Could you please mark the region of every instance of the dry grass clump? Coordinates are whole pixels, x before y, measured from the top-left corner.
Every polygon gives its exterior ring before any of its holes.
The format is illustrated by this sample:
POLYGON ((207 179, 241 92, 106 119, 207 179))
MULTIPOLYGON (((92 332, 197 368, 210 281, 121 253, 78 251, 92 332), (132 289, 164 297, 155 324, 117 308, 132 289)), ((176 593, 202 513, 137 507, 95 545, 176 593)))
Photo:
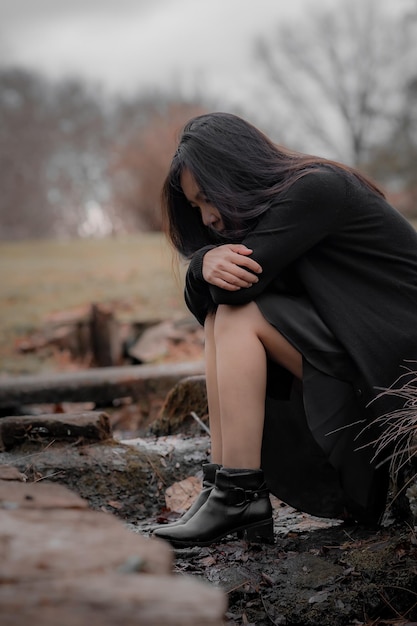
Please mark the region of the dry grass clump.
POLYGON ((390 462, 390 471, 392 482, 398 490, 397 495, 406 492, 414 517, 417 521, 417 372, 406 365, 406 370, 389 388, 382 391, 375 400, 377 400, 383 396, 388 396, 402 400, 401 406, 377 418, 374 423, 380 427, 381 434, 375 442, 375 458, 384 459, 380 462, 390 462))
POLYGON ((385 450, 393 448, 390 457, 398 471, 405 464, 410 462, 417 453, 417 372, 408 371, 399 377, 391 387, 383 391, 376 399, 380 398, 382 394, 405 399, 402 407, 394 410, 376 419, 376 422, 382 426, 382 433, 377 443, 376 456, 381 456, 385 450))

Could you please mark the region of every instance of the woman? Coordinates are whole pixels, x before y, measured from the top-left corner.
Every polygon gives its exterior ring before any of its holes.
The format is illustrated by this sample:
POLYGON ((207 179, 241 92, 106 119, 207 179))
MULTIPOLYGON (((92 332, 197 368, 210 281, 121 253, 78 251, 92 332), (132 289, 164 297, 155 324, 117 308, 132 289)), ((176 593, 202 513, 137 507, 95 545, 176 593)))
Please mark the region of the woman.
POLYGON ((156 529, 153 533, 177 547, 208 545, 231 533, 258 541, 273 541, 273 527, 269 491, 296 507, 313 514, 374 524, 379 521, 385 508, 389 465, 375 458, 376 418, 395 406, 386 393, 378 396, 378 390, 389 387, 402 373, 405 362, 417 359, 417 237, 411 225, 386 202, 381 191, 357 171, 335 162, 289 151, 276 145, 251 124, 231 114, 215 113, 196 117, 186 124, 162 191, 170 241, 181 255, 191 260, 186 276, 185 297, 188 307, 205 329, 206 377, 210 422, 212 463, 205 464, 203 490, 192 508, 178 522, 156 529))

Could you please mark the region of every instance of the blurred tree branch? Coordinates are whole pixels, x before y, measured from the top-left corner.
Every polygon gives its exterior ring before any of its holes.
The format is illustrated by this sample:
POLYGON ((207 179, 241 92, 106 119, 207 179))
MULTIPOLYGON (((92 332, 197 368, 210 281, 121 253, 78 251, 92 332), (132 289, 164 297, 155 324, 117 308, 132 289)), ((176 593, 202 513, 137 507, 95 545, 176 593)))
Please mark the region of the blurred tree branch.
POLYGON ((342 159, 358 166, 364 163, 376 147, 387 141, 400 117, 409 116, 411 103, 407 96, 407 87, 417 76, 416 54, 417 50, 417 24, 410 14, 399 11, 387 13, 384 1, 370 0, 342 0, 335 5, 306 12, 303 18, 291 23, 284 23, 277 27, 274 38, 258 41, 255 52, 258 62, 269 81, 280 116, 276 124, 285 129, 283 141, 294 144, 303 151, 321 151, 334 158, 342 159), (308 149, 309 144, 314 144, 314 150, 308 149))
POLYGON ((202 104, 183 102, 179 96, 158 94, 132 96, 127 99, 105 96, 96 86, 69 79, 53 83, 35 73, 17 68, 0 69, 0 189, 0 240, 14 239, 105 235, 124 230, 161 230, 160 199, 161 186, 169 166, 179 130, 188 118, 205 110, 202 104))
POLYGON ((137 103, 137 110, 141 109, 143 114, 139 123, 135 123, 126 112, 122 115, 121 124, 125 129, 117 134, 116 142, 113 148, 109 174, 113 182, 112 190, 114 202, 118 207, 125 224, 134 229, 156 231, 162 228, 160 205, 161 189, 177 144, 179 132, 188 119, 206 111, 202 104, 195 102, 181 102, 180 98, 172 99, 160 97, 150 102, 144 107, 137 103))

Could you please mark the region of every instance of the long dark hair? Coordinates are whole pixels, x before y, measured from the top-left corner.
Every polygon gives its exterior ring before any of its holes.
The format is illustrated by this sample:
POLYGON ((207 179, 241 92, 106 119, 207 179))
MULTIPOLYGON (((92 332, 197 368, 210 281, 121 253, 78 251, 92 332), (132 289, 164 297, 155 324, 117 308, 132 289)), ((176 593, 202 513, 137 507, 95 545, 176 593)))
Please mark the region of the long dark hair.
POLYGON ((227 242, 239 242, 254 225, 261 215, 298 179, 322 165, 338 168, 348 176, 354 176, 378 194, 383 195, 376 186, 357 171, 342 164, 322 158, 291 151, 274 143, 256 127, 234 114, 215 112, 194 117, 185 125, 162 190, 162 204, 165 227, 168 238, 180 254, 188 258, 197 250, 210 243, 227 242), (220 234, 203 225, 199 212, 190 205, 182 190, 180 178, 184 169, 188 169, 194 178, 200 190, 220 213, 226 230, 220 234))

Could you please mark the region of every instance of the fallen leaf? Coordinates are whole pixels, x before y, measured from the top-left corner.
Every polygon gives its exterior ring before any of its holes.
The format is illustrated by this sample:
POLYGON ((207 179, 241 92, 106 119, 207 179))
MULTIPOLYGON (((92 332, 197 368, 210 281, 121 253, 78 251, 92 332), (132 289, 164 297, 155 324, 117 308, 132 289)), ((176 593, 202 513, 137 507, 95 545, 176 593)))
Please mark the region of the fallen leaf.
POLYGON ((190 507, 200 492, 201 490, 201 480, 195 476, 191 476, 184 480, 173 484, 165 492, 166 507, 172 511, 181 512, 187 511, 190 507))
POLYGON ((163 508, 157 517, 155 521, 159 524, 163 524, 170 523, 176 521, 177 521, 180 516, 177 512, 175 512, 171 511, 166 508, 163 508))
POLYGON ((209 567, 213 566, 217 563, 216 559, 211 556, 208 556, 203 558, 198 561, 198 564, 203 566, 205 567, 209 567))
POLYGON ((113 508, 119 510, 123 508, 123 503, 113 500, 109 501, 106 503, 113 508))
POLYGON ((327 600, 328 598, 328 592, 326 591, 319 591, 318 593, 310 597, 308 601, 309 604, 317 603, 321 603, 327 600))
POLYGON ((261 572, 261 576, 264 581, 270 586, 273 587, 274 583, 271 577, 263 572, 261 572))

